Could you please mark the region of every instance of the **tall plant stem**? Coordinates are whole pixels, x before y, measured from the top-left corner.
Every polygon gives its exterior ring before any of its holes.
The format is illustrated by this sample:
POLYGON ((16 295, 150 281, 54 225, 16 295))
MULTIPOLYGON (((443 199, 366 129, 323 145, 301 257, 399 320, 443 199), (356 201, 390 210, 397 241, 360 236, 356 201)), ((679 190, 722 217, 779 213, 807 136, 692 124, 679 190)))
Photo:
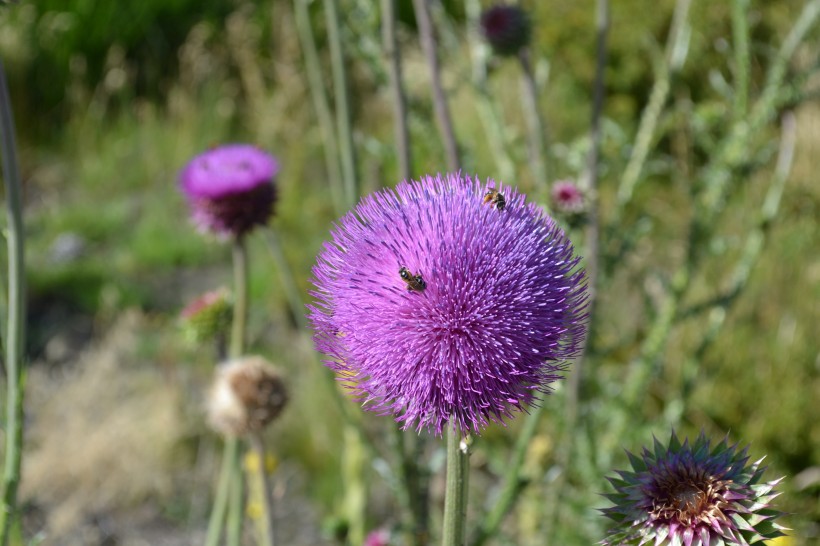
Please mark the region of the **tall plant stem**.
MULTIPOLYGON (((241 457, 241 447, 239 439, 229 437, 224 440, 223 461, 218 482, 214 505, 210 517, 206 539, 206 546, 215 546, 219 544, 226 516, 228 520, 227 545, 238 546, 241 537, 242 513, 242 478, 240 461, 241 457)), ((239 236, 233 240, 232 252, 233 256, 234 306, 233 318, 229 348, 229 358, 234 359, 241 357, 245 350, 245 344, 248 310, 248 281, 249 271, 247 250, 245 236, 239 236)))
POLYGON ((682 67, 686 54, 689 35, 689 29, 687 21, 691 0, 677 0, 671 28, 668 36, 665 53, 651 91, 649 101, 642 114, 633 150, 621 180, 617 193, 618 215, 631 199, 635 188, 639 181, 653 141, 662 110, 666 102, 670 89, 672 76, 682 67))
POLYGON ((469 545, 473 546, 482 546, 497 533, 504 518, 512 508, 527 483, 521 472, 527 450, 536 431, 541 416, 543 412, 544 404, 542 403, 537 406, 527 415, 525 423, 517 438, 504 478, 502 489, 497 501, 479 525, 478 530, 469 545))
POLYGON ((338 7, 338 0, 325 0, 324 2, 334 90, 337 131, 342 172, 347 203, 347 208, 352 207, 358 198, 358 191, 356 181, 356 161, 351 122, 350 105, 344 55, 342 45, 338 7))
POLYGON ((249 273, 246 241, 244 236, 239 236, 234 241, 232 251, 233 256, 234 304, 229 354, 229 358, 238 358, 244 354, 248 312, 248 279, 249 273))
POLYGON ((446 154, 448 168, 452 171, 457 171, 460 167, 460 162, 457 144, 448 105, 441 81, 441 71, 437 53, 437 44, 429 8, 429 0, 413 0, 414 9, 422 45, 430 72, 434 107, 439 128, 446 154))
POLYGON ((406 439, 409 435, 394 423, 391 428, 393 435, 393 446, 399 460, 399 475, 401 482, 397 488, 398 499, 403 509, 409 515, 409 520, 406 543, 418 546, 426 546, 429 540, 428 521, 429 512, 428 503, 427 476, 420 456, 423 454, 424 436, 418 435, 414 437, 415 442, 411 442, 412 453, 408 453, 408 448, 406 439))
POLYGON ((608 0, 597 0, 596 15, 596 67, 593 88, 593 103, 590 128, 590 147, 585 174, 581 183, 588 197, 588 220, 585 230, 585 252, 588 289, 587 311, 590 317, 590 326, 576 358, 568 380, 565 418, 562 437, 557 457, 557 465, 564 470, 559 474, 552 486, 552 497, 548 503, 547 528, 547 536, 551 536, 562 505, 561 500, 567 480, 567 475, 575 454, 575 444, 576 424, 578 420, 581 386, 584 379, 584 364, 587 357, 593 333, 591 327, 594 320, 594 311, 596 299, 599 267, 599 249, 600 227, 597 196, 601 140, 601 119, 603 107, 605 86, 604 81, 607 58, 607 39, 610 22, 608 0))
POLYGON ((525 117, 528 123, 529 137, 529 154, 536 190, 542 197, 546 196, 548 185, 548 166, 546 154, 547 131, 539 105, 538 98, 538 89, 532 62, 532 53, 530 47, 524 47, 519 51, 518 58, 522 67, 523 79, 523 94, 525 110, 525 117))
POLYGON ((476 96, 476 107, 482 122, 489 150, 494 156, 497 172, 501 181, 510 182, 516 179, 516 169, 510 151, 510 144, 506 129, 501 119, 497 104, 493 102, 487 83, 486 54, 482 46, 482 41, 478 32, 481 9, 480 0, 466 0, 465 4, 466 22, 466 29, 472 62, 472 83, 476 96))
MULTIPOLYGON (((600 228, 597 195, 601 141, 601 120, 603 108, 605 85, 604 81, 607 58, 607 38, 609 27, 609 0, 597 0, 596 19, 597 38, 596 47, 596 67, 593 94, 593 104, 590 129, 590 147, 585 174, 581 182, 589 200, 588 222, 585 229, 585 249, 588 290, 588 313, 592 318, 596 299, 599 262, 599 244, 600 228)), ((573 430, 576 417, 580 387, 583 377, 583 365, 590 342, 590 331, 583 342, 568 382, 567 407, 567 422, 569 431, 573 430)), ((564 445, 572 444, 567 441, 564 445)))
POLYGON ((408 181, 411 177, 411 156, 407 115, 407 106, 404 88, 402 81, 401 58, 401 52, 398 46, 396 32, 396 0, 381 0, 382 41, 384 53, 389 70, 388 71, 393 99, 394 127, 400 179, 408 181))
POLYGON ((344 188, 340 174, 339 156, 332 113, 324 85, 321 66, 308 11, 308 0, 294 0, 294 13, 296 28, 303 53, 309 90, 316 114, 322 140, 324 161, 329 180, 330 192, 337 214, 341 214, 347 210, 344 188))
MULTIPOLYGON (((748 235, 739 259, 730 278, 730 284, 725 293, 712 302, 707 328, 691 358, 687 359, 682 370, 681 404, 669 404, 669 407, 684 408, 693 389, 698 368, 706 351, 717 337, 724 323, 729 309, 747 285, 752 271, 763 249, 768 231, 778 212, 782 195, 792 167, 796 142, 796 121, 793 112, 788 112, 782 117, 781 128, 781 142, 774 174, 771 184, 762 204, 757 223, 748 235)), ((671 425, 677 425, 681 415, 671 416, 671 425)))
POLYGON ((275 540, 273 514, 272 510, 273 504, 273 498, 271 486, 266 470, 266 451, 260 434, 256 433, 251 435, 250 440, 251 447, 259 463, 255 465, 253 478, 255 482, 255 490, 261 510, 261 514, 257 521, 259 546, 275 546, 275 540))
POLYGON ((19 485, 22 456, 25 374, 24 361, 26 300, 25 295, 25 267, 23 221, 22 216, 21 178, 17 161, 13 116, 4 66, 0 60, 0 146, 2 150, 3 178, 5 183, 7 216, 9 220, 7 231, 8 261, 8 309, 5 359, 7 388, 5 435, 5 455, 3 479, 3 497, 0 512, 0 545, 4 546, 8 544, 12 521, 17 515, 17 493, 19 485))
POLYGON ((749 22, 748 18, 749 0, 733 0, 732 11, 732 22, 734 65, 734 93, 733 116, 735 123, 746 115, 748 109, 750 60, 749 39, 749 22))
POLYGON ((236 454, 239 444, 237 439, 233 438, 226 438, 223 453, 222 463, 215 497, 209 521, 205 544, 207 546, 219 546, 225 519, 227 513, 230 489, 233 472, 233 464, 237 457, 236 454))
POLYGON ((321 136, 324 162, 328 177, 331 197, 337 213, 342 214, 347 208, 345 201, 343 182, 340 173, 339 157, 332 112, 324 85, 321 65, 310 20, 308 6, 309 0, 294 0, 294 16, 296 29, 304 58, 308 87, 314 107, 321 136))
POLYGON ((459 430, 453 427, 449 427, 447 435, 447 445, 446 482, 442 536, 442 546, 464 546, 465 542, 467 497, 469 470, 469 449, 468 438, 463 438, 459 430))

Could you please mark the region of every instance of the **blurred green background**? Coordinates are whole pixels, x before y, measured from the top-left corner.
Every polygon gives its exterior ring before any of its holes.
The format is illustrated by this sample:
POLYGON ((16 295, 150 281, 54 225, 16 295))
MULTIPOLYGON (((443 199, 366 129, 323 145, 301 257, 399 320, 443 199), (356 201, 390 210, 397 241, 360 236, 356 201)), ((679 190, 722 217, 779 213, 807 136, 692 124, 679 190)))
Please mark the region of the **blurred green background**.
MULTIPOLYGON (((267 438, 280 463, 274 478, 286 545, 334 544, 333 529, 346 517, 341 445, 343 427, 309 338, 287 295, 290 277, 306 302, 311 265, 334 219, 317 120, 311 103, 291 1, 153 0, 102 3, 89 0, 38 0, 0 8, 0 52, 10 81, 25 187, 29 297, 29 379, 23 483, 24 534, 52 544, 193 544, 201 541, 221 442, 204 425, 202 405, 216 357, 210 347, 192 347, 182 337, 177 313, 197 294, 230 283, 230 249, 195 232, 176 186, 176 174, 189 158, 215 144, 246 140, 273 152, 281 161, 280 198, 272 225, 288 267, 277 260, 264 233, 252 236, 252 348, 287 369, 293 402, 267 438)), ((785 474, 779 507, 790 513, 783 524, 796 530, 790 544, 816 544, 820 533, 820 376, 819 313, 820 103, 808 99, 795 107, 798 145, 780 209, 747 285, 731 307, 716 338, 698 357, 695 378, 684 377, 706 328, 703 314, 675 324, 630 430, 606 453, 596 453, 598 436, 619 400, 628 363, 635 355, 682 254, 690 207, 685 186, 711 153, 709 146, 690 144, 682 164, 677 145, 695 130, 719 137, 728 117, 725 82, 732 81, 731 2, 693 2, 688 57, 673 83, 641 185, 618 225, 640 234, 630 252, 602 277, 577 429, 589 464, 568 472, 560 508, 548 507, 566 396, 562 390, 547 400, 547 415, 527 457, 533 481, 506 522, 499 544, 538 543, 547 509, 560 516, 552 530, 553 544, 588 544, 602 539, 606 523, 594 510, 607 504, 596 494, 608 490, 599 468, 625 468, 624 448, 634 452, 677 426, 680 434, 706 433, 751 445, 752 458, 767 456, 770 479, 785 474), (685 379, 693 382, 683 407, 674 407, 685 379)), ((533 15, 535 72, 541 88, 540 105, 549 126, 552 179, 579 177, 585 159, 594 73, 594 2, 523 1, 533 15)), ((615 189, 626 164, 671 21, 674 2, 619 0, 612 5, 600 194, 601 214, 610 229, 615 189)), ((398 182, 392 115, 376 5, 366 0, 341 0, 342 38, 349 69, 359 186, 363 194, 398 182)), ((685 306, 696 304, 727 283, 772 179, 778 134, 776 121, 755 136, 756 162, 736 181, 685 306)), ((468 39, 472 30, 461 1, 433 2, 444 74, 466 173, 499 177, 488 136, 479 118, 468 39)), ((414 176, 445 170, 433 115, 429 78, 409 1, 400 1, 399 32, 409 104, 414 176)), ((526 160, 526 114, 521 109, 519 71, 514 61, 490 60, 488 82, 515 168, 515 184, 546 205, 546 193, 533 179, 526 160)), ((767 67, 805 3, 797 0, 750 2, 752 98, 761 92, 767 67)), ((470 515, 476 519, 491 501, 519 423, 490 428, 476 445, 470 515)), ((372 528, 397 523, 397 507, 390 493, 381 456, 367 464, 367 519, 372 528)), ((820 31, 813 27, 786 77, 816 88, 820 31)), ((308 6, 329 90, 331 85, 324 12, 315 0, 308 6)), ((362 414, 365 425, 378 439, 387 433, 390 419, 362 414)), ((604 234, 604 250, 618 241, 618 228, 604 234)), ((432 484, 433 502, 440 502, 440 471, 432 484)), ((570 231, 582 246, 581 230, 570 231)))

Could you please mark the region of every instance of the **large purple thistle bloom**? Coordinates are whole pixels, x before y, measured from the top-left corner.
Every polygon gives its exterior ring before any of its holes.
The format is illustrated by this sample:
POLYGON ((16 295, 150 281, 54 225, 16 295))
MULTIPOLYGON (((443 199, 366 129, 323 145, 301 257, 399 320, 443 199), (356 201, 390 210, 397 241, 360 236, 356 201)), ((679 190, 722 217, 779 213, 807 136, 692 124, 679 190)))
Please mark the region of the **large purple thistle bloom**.
POLYGON ((279 169, 275 158, 263 150, 248 144, 228 144, 211 149, 193 158, 180 173, 180 188, 187 198, 191 209, 193 222, 201 231, 211 232, 221 237, 240 237, 257 225, 264 225, 271 216, 276 198, 274 178, 279 169))
POLYGON ((618 477, 609 479, 617 492, 606 496, 615 504, 602 512, 616 523, 602 544, 609 546, 619 546, 651 544, 655 546, 717 546, 734 545, 745 546, 782 535, 783 528, 773 521, 780 513, 768 505, 778 494, 773 489, 782 479, 766 482, 761 481, 765 468, 761 465, 762 459, 748 465, 747 447, 739 451, 725 439, 713 448, 703 433, 691 445, 688 440, 681 444, 674 432, 667 447, 656 440, 652 451, 644 449, 640 458, 627 451, 633 470, 617 472, 618 477))
POLYGON ((485 198, 488 187, 455 173, 408 183, 367 196, 335 226, 313 270, 316 304, 309 309, 318 349, 331 358, 326 364, 337 372, 369 410, 392 415, 406 427, 426 428, 440 435, 447 422, 464 431, 479 431, 491 421, 498 422, 537 402, 538 394, 551 392, 550 383, 560 379, 566 359, 573 357, 586 331, 586 280, 571 242, 554 221, 514 189, 487 182, 505 197, 504 203, 485 198), (409 282, 399 274, 402 267, 411 275, 409 282))

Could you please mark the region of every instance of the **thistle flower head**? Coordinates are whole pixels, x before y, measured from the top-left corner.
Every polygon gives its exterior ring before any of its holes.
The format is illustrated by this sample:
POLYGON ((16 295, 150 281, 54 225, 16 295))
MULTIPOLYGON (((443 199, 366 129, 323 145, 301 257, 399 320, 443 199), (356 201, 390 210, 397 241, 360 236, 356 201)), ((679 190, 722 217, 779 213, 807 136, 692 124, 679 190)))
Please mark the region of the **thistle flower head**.
POLYGON ((551 191, 551 199, 555 209, 563 213, 572 214, 576 214, 584 212, 585 208, 585 201, 583 192, 573 180, 559 180, 553 183, 551 191))
POLYGON ((483 36, 497 55, 506 56, 516 55, 520 49, 528 45, 531 37, 531 22, 526 12, 516 5, 508 5, 500 4, 491 7, 482 12, 480 19, 481 32, 483 36))
POLYGON ((230 361, 219 366, 216 371, 208 402, 208 416, 210 424, 217 431, 230 436, 240 436, 250 433, 260 432, 272 421, 279 416, 287 402, 288 397, 284 382, 276 369, 266 359, 256 356, 249 356, 230 361))
POLYGON ((337 372, 369 410, 392 415, 407 428, 413 426, 440 434, 447 423, 464 431, 478 432, 491 421, 499 422, 537 402, 539 393, 547 393, 565 368, 565 360, 573 356, 585 332, 586 286, 573 245, 555 222, 514 189, 450 174, 398 185, 396 189, 380 191, 362 200, 332 231, 332 239, 320 253, 313 271, 316 303, 309 308, 317 348, 332 359, 325 363, 337 372))
POLYGON ((188 200, 194 222, 200 230, 213 233, 221 238, 240 237, 257 225, 264 225, 271 216, 276 198, 274 179, 279 167, 273 156, 254 146, 245 144, 231 144, 214 148, 195 157, 180 172, 180 188, 188 200))
POLYGON ((602 544, 614 546, 651 544, 655 546, 671 545, 702 546, 747 545, 782 535, 782 528, 773 521, 780 513, 769 507, 770 501, 779 494, 772 491, 781 480, 761 482, 765 467, 761 466, 762 459, 748 465, 747 447, 739 451, 725 439, 713 448, 703 433, 690 445, 687 439, 682 445, 673 432, 668 447, 655 440, 653 451, 645 449, 640 458, 628 452, 633 471, 617 471, 618 477, 608 478, 617 492, 606 496, 615 504, 602 512, 616 523, 602 544))

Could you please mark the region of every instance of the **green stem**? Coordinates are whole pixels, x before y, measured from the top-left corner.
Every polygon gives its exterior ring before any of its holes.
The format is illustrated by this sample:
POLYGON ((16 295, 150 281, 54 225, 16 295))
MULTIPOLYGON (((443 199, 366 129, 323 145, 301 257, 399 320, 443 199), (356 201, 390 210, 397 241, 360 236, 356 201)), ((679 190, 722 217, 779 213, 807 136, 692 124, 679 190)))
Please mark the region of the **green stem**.
POLYGON ((682 66, 683 58, 677 53, 684 50, 684 43, 688 35, 686 22, 691 0, 678 0, 666 47, 666 53, 657 77, 653 85, 648 103, 642 114, 634 148, 620 183, 617 194, 618 212, 631 200, 635 188, 640 178, 652 144, 663 107, 669 94, 672 75, 682 66))
POLYGON ((405 180, 410 180, 411 174, 411 155, 409 141, 409 133, 407 119, 407 104, 401 74, 401 53, 397 43, 396 32, 396 0, 382 0, 382 40, 384 53, 389 70, 390 85, 393 96, 393 107, 394 111, 396 147, 399 165, 400 179, 405 180))
POLYGON ((224 447, 222 463, 214 504, 211 513, 205 543, 206 546, 218 546, 222 532, 227 510, 230 485, 232 464, 235 457, 234 453, 238 450, 238 440, 234 438, 226 438, 224 447))
POLYGON ((253 434, 250 439, 252 448, 258 460, 258 464, 256 470, 256 475, 253 477, 256 483, 256 492, 261 509, 262 514, 257 521, 257 526, 259 537, 259 544, 263 546, 275 546, 275 529, 272 510, 273 502, 273 498, 271 486, 265 467, 266 455, 264 444, 259 434, 253 434))
POLYGON ((442 546, 463 546, 465 541, 467 497, 469 470, 469 451, 468 438, 462 438, 461 433, 454 427, 449 427, 447 435, 447 452, 445 497, 442 536, 442 546))
POLYGON ((732 12, 733 45, 734 53, 734 76, 735 82, 734 91, 733 117, 735 122, 742 119, 747 113, 748 108, 749 86, 750 53, 749 48, 749 23, 748 18, 749 0, 734 0, 732 12))
POLYGON ((391 427, 394 437, 393 445, 399 460, 399 469, 401 482, 398 487, 397 496, 402 507, 409 519, 406 543, 418 546, 426 546, 429 538, 428 527, 428 511, 426 477, 421 456, 423 451, 424 436, 419 435, 415 436, 415 443, 409 447, 414 452, 409 454, 406 439, 408 435, 395 423, 391 427))
POLYGON ((280 279, 280 281, 293 317, 295 321, 301 330, 306 331, 309 326, 305 314, 306 309, 298 288, 289 265, 283 251, 282 245, 275 230, 271 229, 266 231, 266 235, 268 246, 280 279))
POLYGON ((242 537, 243 511, 243 484, 243 478, 241 466, 241 456, 242 448, 241 441, 237 440, 237 447, 235 455, 231 461, 229 500, 227 520, 227 539, 226 544, 229 546, 240 546, 242 537))
POLYGON ((25 338, 25 315, 26 311, 25 288, 25 271, 21 187, 21 179, 18 165, 14 135, 14 123, 4 66, 0 60, 0 145, 2 149, 3 171, 6 193, 6 205, 9 222, 7 230, 8 260, 8 307, 6 347, 6 361, 7 395, 5 433, 5 453, 2 506, 0 510, 0 546, 8 544, 12 520, 17 516, 17 493, 20 480, 20 471, 22 456, 25 373, 23 365, 25 338))
POLYGON ((337 213, 341 214, 348 209, 345 202, 344 191, 340 174, 338 151, 331 109, 324 85, 321 65, 310 21, 308 6, 309 0, 294 0, 294 13, 296 29, 302 49, 304 58, 309 91, 314 105, 323 145, 323 154, 330 187, 330 194, 337 213))
POLYGON ((508 183, 517 179, 515 166, 510 151, 510 144, 506 129, 502 121, 496 104, 492 101, 487 82, 486 57, 486 50, 482 48, 482 40, 479 34, 481 7, 479 0, 465 0, 465 19, 466 31, 472 62, 472 86, 476 94, 476 106, 483 125, 488 147, 494 158, 498 175, 500 180, 508 183))
POLYGON ((413 0, 414 9, 418 26, 420 38, 430 72, 434 108, 439 128, 446 154, 448 170, 455 172, 460 168, 460 162, 457 144, 448 105, 441 80, 441 71, 437 53, 437 43, 429 8, 428 0, 413 0))
POLYGON ((521 475, 521 470, 530 442, 535 434, 541 416, 543 412, 544 404, 540 403, 529 413, 516 441, 506 472, 502 489, 497 501, 480 524, 475 536, 471 542, 471 546, 481 546, 496 534, 504 518, 512 508, 528 481, 521 475))
MULTIPOLYGON (((223 462, 220 473, 214 505, 210 517, 206 539, 206 546, 216 546, 219 542, 222 533, 227 511, 228 541, 229 546, 238 546, 241 538, 242 514, 242 478, 240 461, 241 451, 240 441, 235 438, 226 438, 223 451, 223 462)), ((244 354, 248 308, 248 260, 245 236, 240 236, 233 240, 234 309, 228 358, 235 359, 240 357, 244 354)))
POLYGON ((239 236, 234 240, 233 245, 234 306, 229 355, 231 359, 239 358, 244 354, 248 311, 248 277, 249 273, 246 241, 244 236, 239 236))
POLYGON ((356 159, 352 131, 349 98, 344 56, 342 46, 337 0, 325 0, 324 2, 333 81, 335 99, 336 121, 340 155, 347 208, 352 207, 356 202, 358 195, 356 180, 356 159))
POLYGON ((523 92, 525 117, 528 123, 529 135, 530 161, 536 190, 541 197, 546 197, 549 183, 548 178, 547 162, 545 158, 546 152, 547 130, 538 104, 538 90, 531 58, 531 52, 529 47, 524 47, 519 52, 518 57, 522 68, 523 78, 523 92))

